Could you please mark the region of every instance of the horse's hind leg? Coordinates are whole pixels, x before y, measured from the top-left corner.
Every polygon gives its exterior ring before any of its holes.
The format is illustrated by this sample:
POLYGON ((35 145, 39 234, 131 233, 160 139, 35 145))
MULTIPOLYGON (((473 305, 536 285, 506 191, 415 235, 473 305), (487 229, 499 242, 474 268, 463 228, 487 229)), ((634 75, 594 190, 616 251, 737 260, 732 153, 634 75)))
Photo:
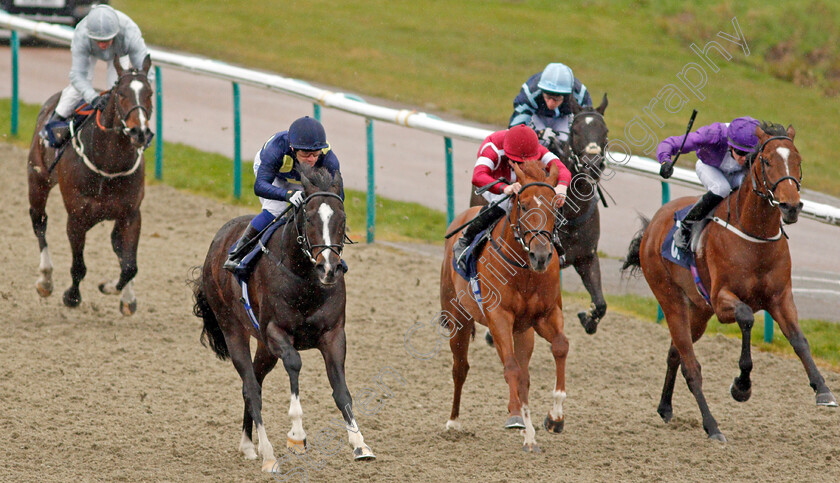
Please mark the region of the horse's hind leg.
MULTIPOLYGON (((263 382, 265 377, 275 366, 278 360, 261 342, 258 346, 253 362, 256 380, 260 387, 260 397, 263 382)), ((243 423, 243 431, 239 447, 240 452, 244 454, 246 459, 256 459, 257 456, 253 442, 253 419, 246 403, 244 410, 243 423)))
POLYGON ((33 230, 39 243, 40 259, 39 269, 40 275, 35 284, 35 288, 41 297, 48 297, 53 291, 52 275, 53 267, 46 239, 47 222, 46 205, 51 187, 49 176, 43 172, 43 168, 32 166, 34 161, 30 160, 28 176, 30 211, 29 209, 33 230))
POLYGON ((447 328, 452 336, 449 339, 450 348, 453 355, 453 364, 452 371, 454 386, 454 393, 452 407, 450 417, 445 426, 447 430, 452 429, 459 430, 461 426, 458 420, 460 409, 460 404, 463 386, 470 368, 468 361, 468 352, 471 336, 474 329, 474 323, 471 319, 468 324, 462 324, 451 319, 446 318, 447 328))
POLYGON ((119 260, 120 268, 120 278, 112 282, 99 284, 99 288, 102 293, 109 294, 121 293, 120 310, 123 315, 131 315, 136 312, 137 305, 136 296, 133 290, 133 279, 136 275, 138 270, 137 263, 137 251, 139 240, 141 221, 140 211, 138 210, 127 217, 116 220, 111 235, 112 247, 119 260))
POLYGON ((657 412, 666 423, 670 421, 673 415, 672 404, 672 398, 677 372, 680 362, 680 357, 679 352, 672 342, 669 349, 667 359, 667 367, 665 380, 657 412))
POLYGON ((816 404, 822 406, 837 407, 838 403, 835 397, 827 386, 823 377, 814 363, 810 350, 809 344, 798 324, 798 314, 792 297, 792 293, 789 289, 779 303, 767 309, 777 322, 781 330, 790 343, 803 365, 808 376, 810 385, 816 393, 816 404))
MULTIPOLYGON (((318 347, 324 359, 327 374, 333 393, 334 402, 342 414, 348 435, 348 440, 352 447, 355 460, 363 460, 376 459, 370 447, 365 443, 364 438, 353 415, 351 396, 346 384, 344 366, 346 351, 346 342, 344 329, 342 324, 322 335, 318 347)), ((397 374, 398 381, 405 385, 405 380, 397 374)), ((381 384, 382 372, 377 376, 377 383, 381 384)), ((390 392, 385 385, 387 395, 390 396, 390 392)))
POLYGON ((540 320, 535 327, 538 334, 550 343, 553 356, 555 360, 556 372, 555 385, 552 395, 554 403, 544 421, 544 426, 548 432, 559 433, 563 431, 565 418, 563 406, 566 397, 565 386, 565 364, 569 349, 569 343, 563 332, 564 324, 562 310, 558 307, 554 315, 540 320))
POLYGON ((575 270, 578 272, 585 287, 591 298, 591 306, 589 312, 578 312, 578 317, 587 334, 594 334, 597 330, 597 326, 607 309, 607 305, 603 295, 601 279, 600 263, 597 253, 593 253, 583 259, 579 259, 574 265, 575 270))

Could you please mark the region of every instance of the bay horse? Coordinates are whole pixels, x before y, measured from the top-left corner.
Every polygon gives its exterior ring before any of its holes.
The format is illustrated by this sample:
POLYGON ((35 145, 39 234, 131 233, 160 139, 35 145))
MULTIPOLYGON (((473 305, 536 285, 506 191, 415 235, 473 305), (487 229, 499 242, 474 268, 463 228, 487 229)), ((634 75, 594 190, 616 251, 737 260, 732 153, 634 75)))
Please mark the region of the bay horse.
POLYGON ((342 414, 355 459, 374 459, 374 454, 366 444, 353 415, 351 397, 345 381, 345 316, 346 294, 341 255, 343 250, 346 218, 341 194, 342 180, 339 173, 334 177, 324 168, 311 169, 301 164, 300 169, 305 201, 294 211, 290 221, 268 240, 247 284, 248 297, 256 320, 252 322, 240 300, 242 290, 232 274, 222 268, 230 247, 234 244, 249 223, 251 216, 238 217, 225 224, 214 237, 194 288, 194 314, 203 319, 202 343, 207 340, 218 358, 231 360, 243 383, 244 415, 239 449, 248 460, 258 458, 251 434, 255 424, 259 438, 257 451, 262 458, 262 470, 272 471, 276 461, 273 448, 267 437, 261 414, 263 380, 280 358, 289 377, 291 393, 289 414, 292 426, 287 435, 287 448, 295 454, 306 452, 306 433, 303 428, 299 391, 299 375, 302 363, 299 351, 317 348, 323 356, 335 403, 342 414), (251 337, 257 340, 257 350, 252 362, 250 348, 251 337))
POLYGON ((703 427, 711 440, 726 441, 709 409, 702 390, 701 368, 692 345, 702 336, 712 315, 716 315, 722 324, 737 323, 743 336, 739 363, 740 373, 729 388, 735 401, 744 402, 752 396, 750 375, 752 368, 750 337, 755 311, 766 310, 778 324, 804 366, 810 385, 816 393, 816 405, 837 406, 836 399, 827 386, 811 355, 809 345, 799 326, 791 286, 791 259, 787 240, 783 235, 782 223, 796 223, 800 211, 801 157, 793 141, 796 132, 791 125, 786 130, 778 124, 762 123, 756 130, 760 145, 748 156, 749 170, 743 183, 715 209, 713 223, 691 242, 696 247, 696 267, 710 297, 710 304, 700 295, 690 271, 666 260, 659 254, 664 240, 674 222, 674 213, 696 201, 696 197, 679 198, 661 207, 649 222, 643 218, 643 228, 632 241, 623 269, 641 269, 666 318, 671 337, 665 380, 658 409, 659 414, 666 423, 672 418, 672 397, 677 371, 679 365, 701 412, 703 427))
MULTIPOLYGON (((565 256, 560 265, 561 270, 573 265, 591 298, 591 306, 589 312, 581 311, 577 315, 587 334, 594 334, 601 319, 605 315, 607 307, 602 288, 598 245, 600 238, 600 221, 598 184, 605 169, 604 151, 608 140, 608 130, 604 116, 608 103, 606 92, 598 108, 581 107, 571 95, 573 118, 571 122, 568 142, 561 141, 556 137, 551 138, 548 149, 558 156, 572 174, 572 182, 564 205, 556 214, 562 221, 555 226, 555 233, 565 250, 565 256)), ((486 199, 473 193, 470 206, 482 206, 487 204, 486 199)), ((484 336, 489 345, 493 344, 492 336, 488 333, 484 336)))
MULTIPOLYGON (((511 163, 522 188, 512 199, 512 205, 508 215, 491 230, 490 246, 484 248, 477 263, 478 279, 485 291, 481 306, 472 295, 470 284, 454 271, 452 263, 452 248, 458 236, 447 239, 441 273, 441 324, 449 330, 453 363, 454 397, 450 418, 446 424, 446 429, 460 429, 458 420, 461 392, 469 369, 468 348, 477 322, 488 327, 504 367, 504 376, 509 388, 508 427, 523 427, 525 431, 523 450, 539 452, 528 404, 530 382, 528 368, 533 349, 535 331, 550 343, 556 366, 556 377, 553 395, 554 404, 543 424, 550 432, 561 433, 564 424, 563 403, 565 396, 565 361, 570 346, 563 332, 564 324, 559 276, 559 265, 552 240, 552 231, 555 220, 552 203, 559 170, 553 165, 548 175, 540 161, 529 161, 520 165, 511 163)), ((474 217, 480 209, 474 206, 457 216, 449 227, 450 231, 474 217)))
POLYGON ((140 206, 144 196, 144 163, 143 152, 152 135, 149 125, 152 108, 152 89, 147 75, 152 61, 147 54, 141 69, 123 69, 118 57, 114 59, 118 80, 110 91, 110 97, 103 111, 90 114, 95 117, 78 130, 68 142, 73 144, 56 159, 56 149, 46 145, 38 135, 58 103, 60 92, 48 98, 40 111, 28 158, 28 179, 31 222, 40 248, 40 275, 35 285, 40 297, 48 297, 53 291, 52 275, 53 267, 46 240, 47 216, 45 208, 50 191, 55 185, 59 185, 68 215, 66 229, 72 251, 71 286, 64 292, 63 303, 69 307, 77 307, 82 300, 79 285, 87 271, 83 256, 86 234, 95 225, 105 220, 115 220, 111 236, 112 247, 119 260, 120 274, 118 279, 99 284, 100 292, 107 294, 121 294, 120 310, 125 316, 136 312, 137 303, 132 281, 137 272, 137 252, 141 223, 140 206))

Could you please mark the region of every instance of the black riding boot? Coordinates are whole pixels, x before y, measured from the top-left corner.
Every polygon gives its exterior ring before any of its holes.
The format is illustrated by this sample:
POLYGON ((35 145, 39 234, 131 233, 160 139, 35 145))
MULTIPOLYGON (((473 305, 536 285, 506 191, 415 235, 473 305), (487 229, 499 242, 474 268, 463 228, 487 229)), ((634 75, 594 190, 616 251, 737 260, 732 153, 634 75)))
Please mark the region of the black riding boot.
POLYGON ((233 272, 238 266, 245 254, 243 247, 259 233, 258 230, 249 224, 244 233, 237 242, 233 250, 228 255, 228 257, 223 266, 224 269, 233 272))
POLYGON ((717 195, 713 192, 709 191, 700 198, 686 215, 685 219, 681 221, 680 228, 674 233, 674 242, 677 247, 686 250, 689 248, 690 237, 692 228, 695 223, 703 219, 717 207, 717 206, 724 198, 717 195))
MULTIPOLYGON (((49 132, 48 125, 57 122, 65 122, 66 118, 53 111, 49 119, 47 120, 39 133, 40 139, 49 140, 49 132)), ((69 129, 65 128, 58 130, 53 130, 53 136, 57 145, 63 144, 67 134, 69 134, 69 129)))
POLYGON ((453 257, 461 264, 461 257, 466 249, 480 232, 488 228, 494 221, 502 216, 506 213, 504 209, 498 206, 494 206, 493 208, 481 210, 472 223, 468 225, 461 236, 453 247, 453 257))

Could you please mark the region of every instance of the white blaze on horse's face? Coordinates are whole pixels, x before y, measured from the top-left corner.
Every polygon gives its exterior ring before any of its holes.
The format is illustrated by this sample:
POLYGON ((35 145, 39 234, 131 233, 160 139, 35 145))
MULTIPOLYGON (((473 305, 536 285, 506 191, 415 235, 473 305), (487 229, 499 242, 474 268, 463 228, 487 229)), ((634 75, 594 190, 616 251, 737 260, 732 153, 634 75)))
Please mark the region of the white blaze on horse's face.
MULTIPOLYGON (((322 222, 323 244, 326 245, 332 245, 329 231, 329 221, 334 212, 330 206, 323 202, 318 209, 318 213, 322 222)), ((325 250, 320 253, 324 254, 325 269, 328 274, 331 267, 329 260, 329 254, 333 252, 329 250, 325 250)))
MULTIPOLYGON (((790 149, 785 147, 777 147, 776 152, 780 155, 784 162, 786 171, 786 176, 790 176, 789 166, 788 161, 790 153, 790 149)), ((792 179, 787 181, 793 183, 792 179)))
POLYGON ((588 116, 585 118, 585 122, 587 125, 591 123, 593 120, 594 119, 593 116, 588 116))
MULTIPOLYGON (((141 99, 140 94, 144 86, 143 82, 136 80, 132 80, 129 86, 135 94, 135 105, 141 105, 141 99)), ((148 123, 148 121, 145 117, 145 114, 142 109, 137 110, 140 120, 140 124, 145 127, 148 123)))

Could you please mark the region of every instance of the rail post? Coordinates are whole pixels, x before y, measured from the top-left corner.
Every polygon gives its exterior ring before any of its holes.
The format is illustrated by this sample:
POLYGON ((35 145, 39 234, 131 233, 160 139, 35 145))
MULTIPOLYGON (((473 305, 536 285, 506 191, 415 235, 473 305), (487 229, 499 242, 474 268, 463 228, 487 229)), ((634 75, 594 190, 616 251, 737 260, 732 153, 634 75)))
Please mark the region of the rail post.
POLYGON ((155 162, 155 178, 162 181, 163 159, 163 119, 162 112, 163 108, 162 85, 162 81, 161 70, 159 66, 155 66, 155 91, 156 113, 156 127, 155 162))
POLYGON ((11 30, 10 44, 12 67, 12 87, 11 110, 10 135, 17 136, 18 132, 19 116, 19 77, 18 64, 20 43, 17 30, 11 30))
POLYGON ((233 82, 233 98, 234 120, 234 196, 237 200, 241 198, 241 188, 242 181, 241 164, 241 127, 240 104, 240 91, 238 83, 233 82))
MULTIPOLYGON (((661 194, 662 206, 670 201, 670 184, 663 181, 661 184, 661 194)), ((661 323, 664 318, 664 314, 660 306, 658 304, 657 309, 657 317, 656 322, 661 323)))

